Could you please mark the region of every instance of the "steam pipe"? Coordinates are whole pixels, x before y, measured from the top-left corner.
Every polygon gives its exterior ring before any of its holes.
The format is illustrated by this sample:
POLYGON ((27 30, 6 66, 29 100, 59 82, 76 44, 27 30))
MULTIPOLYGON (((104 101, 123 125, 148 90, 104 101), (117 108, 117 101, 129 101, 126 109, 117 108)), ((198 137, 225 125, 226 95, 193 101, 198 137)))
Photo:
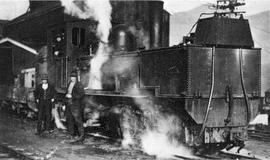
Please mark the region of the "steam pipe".
POLYGON ((247 125, 249 124, 250 120, 250 111, 251 113, 250 108, 248 98, 246 91, 245 85, 244 85, 243 70, 243 59, 242 52, 242 48, 240 48, 239 51, 239 56, 240 72, 241 84, 245 99, 245 101, 247 112, 247 125))
POLYGON ((206 126, 206 124, 208 117, 209 113, 212 100, 213 94, 214 85, 215 75, 215 57, 214 59, 215 51, 215 47, 213 47, 212 50, 212 61, 211 66, 212 64, 212 69, 211 74, 212 72, 211 81, 211 85, 209 97, 208 102, 207 108, 203 122, 202 128, 201 128, 199 136, 200 137, 202 136, 206 126))

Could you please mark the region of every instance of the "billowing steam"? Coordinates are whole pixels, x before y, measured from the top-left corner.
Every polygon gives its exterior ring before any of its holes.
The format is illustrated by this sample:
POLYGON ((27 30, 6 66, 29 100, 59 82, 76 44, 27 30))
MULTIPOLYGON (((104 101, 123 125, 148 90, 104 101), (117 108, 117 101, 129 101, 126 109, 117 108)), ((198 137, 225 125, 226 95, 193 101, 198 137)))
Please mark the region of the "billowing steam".
POLYGON ((164 115, 163 115, 158 111, 155 116, 154 119, 155 119, 153 128, 147 127, 146 132, 142 135, 141 139, 142 145, 143 150, 150 155, 156 155, 157 157, 164 158, 173 158, 175 154, 176 155, 180 155, 186 157, 191 157, 192 155, 190 151, 179 143, 178 138, 180 131, 183 128, 180 128, 181 124, 178 118, 174 116, 164 115))
POLYGON ((101 68, 104 63, 108 60, 108 54, 107 54, 109 50, 107 45, 111 27, 111 14, 112 8, 110 3, 109 0, 61 0, 62 5, 65 7, 65 12, 72 15, 82 19, 87 19, 92 18, 97 21, 98 21, 97 31, 96 35, 99 37, 100 41, 98 50, 95 57, 91 60, 91 66, 89 79, 88 88, 95 89, 102 89, 101 81, 102 75, 101 68))
MULTIPOLYGON (((133 115, 129 112, 126 116, 126 111, 123 116, 129 117, 128 121, 126 117, 122 122, 123 132, 124 138, 122 142, 123 147, 128 147, 133 145, 139 143, 144 152, 150 155, 154 155, 160 158, 172 158, 176 155, 187 157, 194 157, 189 149, 188 149, 179 143, 179 138, 181 135, 183 127, 182 123, 178 117, 174 115, 163 110, 163 106, 155 104, 151 99, 147 98, 134 98, 135 103, 137 104, 142 112, 139 120, 136 116, 130 116, 133 115)), ((130 90, 129 94, 143 96, 138 89, 134 88, 130 90)), ((149 95, 146 96, 149 97, 149 95)))
MULTIPOLYGON (((183 133, 183 124, 179 118, 171 113, 163 110, 165 106, 158 105, 154 103, 149 94, 140 92, 136 85, 130 84, 130 86, 127 86, 128 90, 126 93, 128 95, 134 95, 134 101, 138 108, 126 105, 122 108, 122 112, 121 127, 123 134, 122 146, 125 148, 131 148, 142 149, 146 153, 150 155, 154 155, 161 158, 170 158, 177 155, 188 157, 193 157, 191 151, 179 143, 179 137, 184 136, 180 134, 183 133)), ((132 79, 137 79, 137 77, 132 77, 135 75, 129 75, 135 67, 136 69, 139 62, 138 62, 136 58, 128 57, 121 57, 112 59, 106 64, 104 69, 114 73, 121 76, 126 76, 132 79)))
POLYGON ((102 73, 101 68, 104 63, 109 59, 108 55, 109 49, 109 47, 105 44, 101 42, 100 41, 98 50, 94 58, 90 61, 90 66, 91 64, 89 79, 88 88, 93 89, 102 89, 102 73))

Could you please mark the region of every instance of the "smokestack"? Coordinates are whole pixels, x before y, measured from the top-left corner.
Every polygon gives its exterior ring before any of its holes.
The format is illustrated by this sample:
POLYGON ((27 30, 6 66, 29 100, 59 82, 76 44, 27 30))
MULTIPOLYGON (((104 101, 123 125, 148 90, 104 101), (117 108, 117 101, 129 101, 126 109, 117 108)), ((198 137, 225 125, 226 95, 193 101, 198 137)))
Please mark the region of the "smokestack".
POLYGON ((149 1, 149 12, 150 30, 150 48, 157 48, 162 46, 162 32, 163 14, 163 6, 164 2, 162 1, 149 1))

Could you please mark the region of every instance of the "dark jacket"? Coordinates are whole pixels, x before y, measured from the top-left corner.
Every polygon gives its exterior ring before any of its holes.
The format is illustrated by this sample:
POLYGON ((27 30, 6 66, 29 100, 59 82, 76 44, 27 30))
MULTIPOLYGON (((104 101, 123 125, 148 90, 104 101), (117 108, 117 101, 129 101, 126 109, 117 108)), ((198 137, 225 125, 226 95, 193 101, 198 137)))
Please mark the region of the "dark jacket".
MULTIPOLYGON (((83 85, 81 84, 83 83, 77 82, 76 82, 72 90, 72 94, 70 95, 72 95, 72 99, 76 100, 81 99, 83 98, 85 94, 83 85)), ((66 93, 68 93, 68 88, 70 84, 69 82, 66 93)))
POLYGON ((41 100, 50 100, 55 98, 56 94, 56 92, 54 86, 50 84, 48 84, 48 88, 46 90, 42 89, 42 84, 39 84, 36 88, 35 92, 34 93, 35 99, 38 100, 36 99, 41 100))

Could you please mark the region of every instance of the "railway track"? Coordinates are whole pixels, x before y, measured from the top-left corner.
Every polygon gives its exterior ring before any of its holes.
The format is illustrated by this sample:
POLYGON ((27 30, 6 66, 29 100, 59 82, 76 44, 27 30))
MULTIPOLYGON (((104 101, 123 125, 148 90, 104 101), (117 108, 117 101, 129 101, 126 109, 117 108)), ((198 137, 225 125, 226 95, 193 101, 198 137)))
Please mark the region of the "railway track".
POLYGON ((220 153, 218 154, 213 156, 201 155, 197 155, 197 157, 187 157, 178 155, 174 155, 174 156, 176 159, 187 160, 213 160, 228 159, 241 159, 245 160, 247 159, 251 159, 260 160, 258 159, 254 157, 254 158, 239 156, 230 154, 220 153))
POLYGON ((6 159, 15 160, 19 160, 19 158, 13 155, 12 155, 6 150, 1 147, 0 148, 0 159, 6 159))
POLYGON ((23 153, 22 150, 13 148, 3 144, 0 144, 0 160, 28 160, 37 160, 38 158, 31 157, 30 155, 27 155, 27 153, 23 153))
POLYGON ((254 139, 259 140, 270 142, 270 133, 269 131, 255 130, 248 130, 248 136, 250 139, 254 139))
POLYGON ((184 160, 209 160, 213 159, 213 160, 222 158, 223 157, 210 156, 202 155, 198 155, 195 157, 187 157, 179 155, 174 155, 175 158, 178 158, 184 160))

